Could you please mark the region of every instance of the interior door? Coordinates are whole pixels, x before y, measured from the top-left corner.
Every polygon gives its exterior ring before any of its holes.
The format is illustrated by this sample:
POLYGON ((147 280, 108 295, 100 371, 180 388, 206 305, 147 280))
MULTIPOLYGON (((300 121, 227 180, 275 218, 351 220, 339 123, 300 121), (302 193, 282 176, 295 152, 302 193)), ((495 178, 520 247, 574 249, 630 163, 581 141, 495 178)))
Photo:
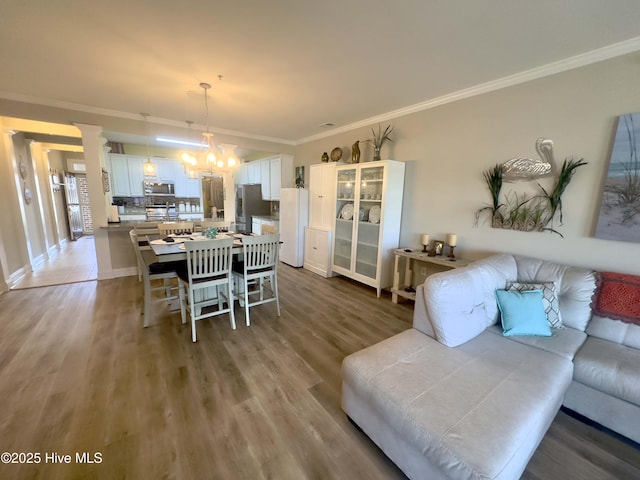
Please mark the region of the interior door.
POLYGON ((76 176, 68 171, 65 175, 65 197, 69 222, 70 238, 73 242, 82 236, 83 228, 83 224, 80 203, 78 194, 76 176))

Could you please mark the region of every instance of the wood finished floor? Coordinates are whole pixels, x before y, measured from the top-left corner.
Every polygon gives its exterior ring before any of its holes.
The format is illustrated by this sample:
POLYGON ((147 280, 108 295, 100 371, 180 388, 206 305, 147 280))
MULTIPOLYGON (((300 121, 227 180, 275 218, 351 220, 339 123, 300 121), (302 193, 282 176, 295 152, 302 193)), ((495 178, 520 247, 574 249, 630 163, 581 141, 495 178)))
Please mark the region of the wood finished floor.
MULTIPOLYGON (((101 452, 101 464, 0 465, 0 479, 401 479, 405 477, 340 410, 341 362, 344 356, 411 327, 412 303, 394 305, 388 296, 377 299, 373 290, 340 277, 325 280, 307 271, 282 265, 279 272, 282 317, 276 317, 274 303, 251 309, 252 327, 244 327, 242 311, 237 307, 238 330, 232 332, 226 315, 198 323, 198 344, 191 343, 189 326, 181 325, 178 312, 161 311, 151 328, 143 329, 140 315, 142 287, 134 277, 14 291, 0 296, 0 452, 33 452, 65 454, 101 452)), ((560 412, 524 474, 525 479, 571 479, 640 478, 640 449, 560 412)))
POLYGON ((90 235, 81 237, 75 241, 66 241, 60 250, 43 262, 35 267, 33 271, 29 272, 14 285, 12 289, 22 289, 88 281, 97 279, 97 264, 94 237, 90 235))

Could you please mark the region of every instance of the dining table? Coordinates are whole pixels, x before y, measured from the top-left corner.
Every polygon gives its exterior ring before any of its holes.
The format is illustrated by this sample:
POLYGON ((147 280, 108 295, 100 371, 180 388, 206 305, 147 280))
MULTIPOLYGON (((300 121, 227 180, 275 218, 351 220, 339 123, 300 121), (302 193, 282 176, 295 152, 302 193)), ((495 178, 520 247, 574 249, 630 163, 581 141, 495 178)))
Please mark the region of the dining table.
MULTIPOLYGON (((184 260, 188 259, 184 247, 185 242, 193 241, 210 240, 201 233, 196 231, 196 233, 176 235, 172 234, 164 237, 157 234, 151 234, 146 236, 149 244, 156 257, 156 262, 170 262, 184 260), (170 238, 174 241, 165 241, 166 238, 170 238)), ((231 232, 217 233, 216 239, 232 236, 234 239, 232 251, 234 254, 242 252, 242 238, 246 236, 252 236, 252 234, 242 233, 231 232)))

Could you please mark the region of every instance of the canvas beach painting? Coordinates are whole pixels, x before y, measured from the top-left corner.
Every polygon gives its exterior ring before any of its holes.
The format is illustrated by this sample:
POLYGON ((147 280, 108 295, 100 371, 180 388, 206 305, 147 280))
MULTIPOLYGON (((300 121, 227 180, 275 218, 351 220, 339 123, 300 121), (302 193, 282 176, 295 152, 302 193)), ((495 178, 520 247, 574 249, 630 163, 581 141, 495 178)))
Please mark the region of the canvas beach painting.
POLYGON ((595 233, 595 237, 603 239, 633 242, 640 242, 640 113, 631 113, 619 117, 608 170, 603 192, 595 233))

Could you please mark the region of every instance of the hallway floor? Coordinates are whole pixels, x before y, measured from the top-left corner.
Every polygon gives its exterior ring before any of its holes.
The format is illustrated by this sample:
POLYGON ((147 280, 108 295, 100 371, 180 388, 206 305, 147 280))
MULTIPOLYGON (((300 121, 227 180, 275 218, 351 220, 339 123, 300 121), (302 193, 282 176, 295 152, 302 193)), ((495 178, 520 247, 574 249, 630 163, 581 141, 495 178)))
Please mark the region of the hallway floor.
POLYGON ((32 272, 28 273, 12 288, 13 290, 47 286, 88 281, 97 279, 97 264, 95 252, 94 236, 84 236, 75 241, 68 241, 59 253, 42 263, 32 272))

